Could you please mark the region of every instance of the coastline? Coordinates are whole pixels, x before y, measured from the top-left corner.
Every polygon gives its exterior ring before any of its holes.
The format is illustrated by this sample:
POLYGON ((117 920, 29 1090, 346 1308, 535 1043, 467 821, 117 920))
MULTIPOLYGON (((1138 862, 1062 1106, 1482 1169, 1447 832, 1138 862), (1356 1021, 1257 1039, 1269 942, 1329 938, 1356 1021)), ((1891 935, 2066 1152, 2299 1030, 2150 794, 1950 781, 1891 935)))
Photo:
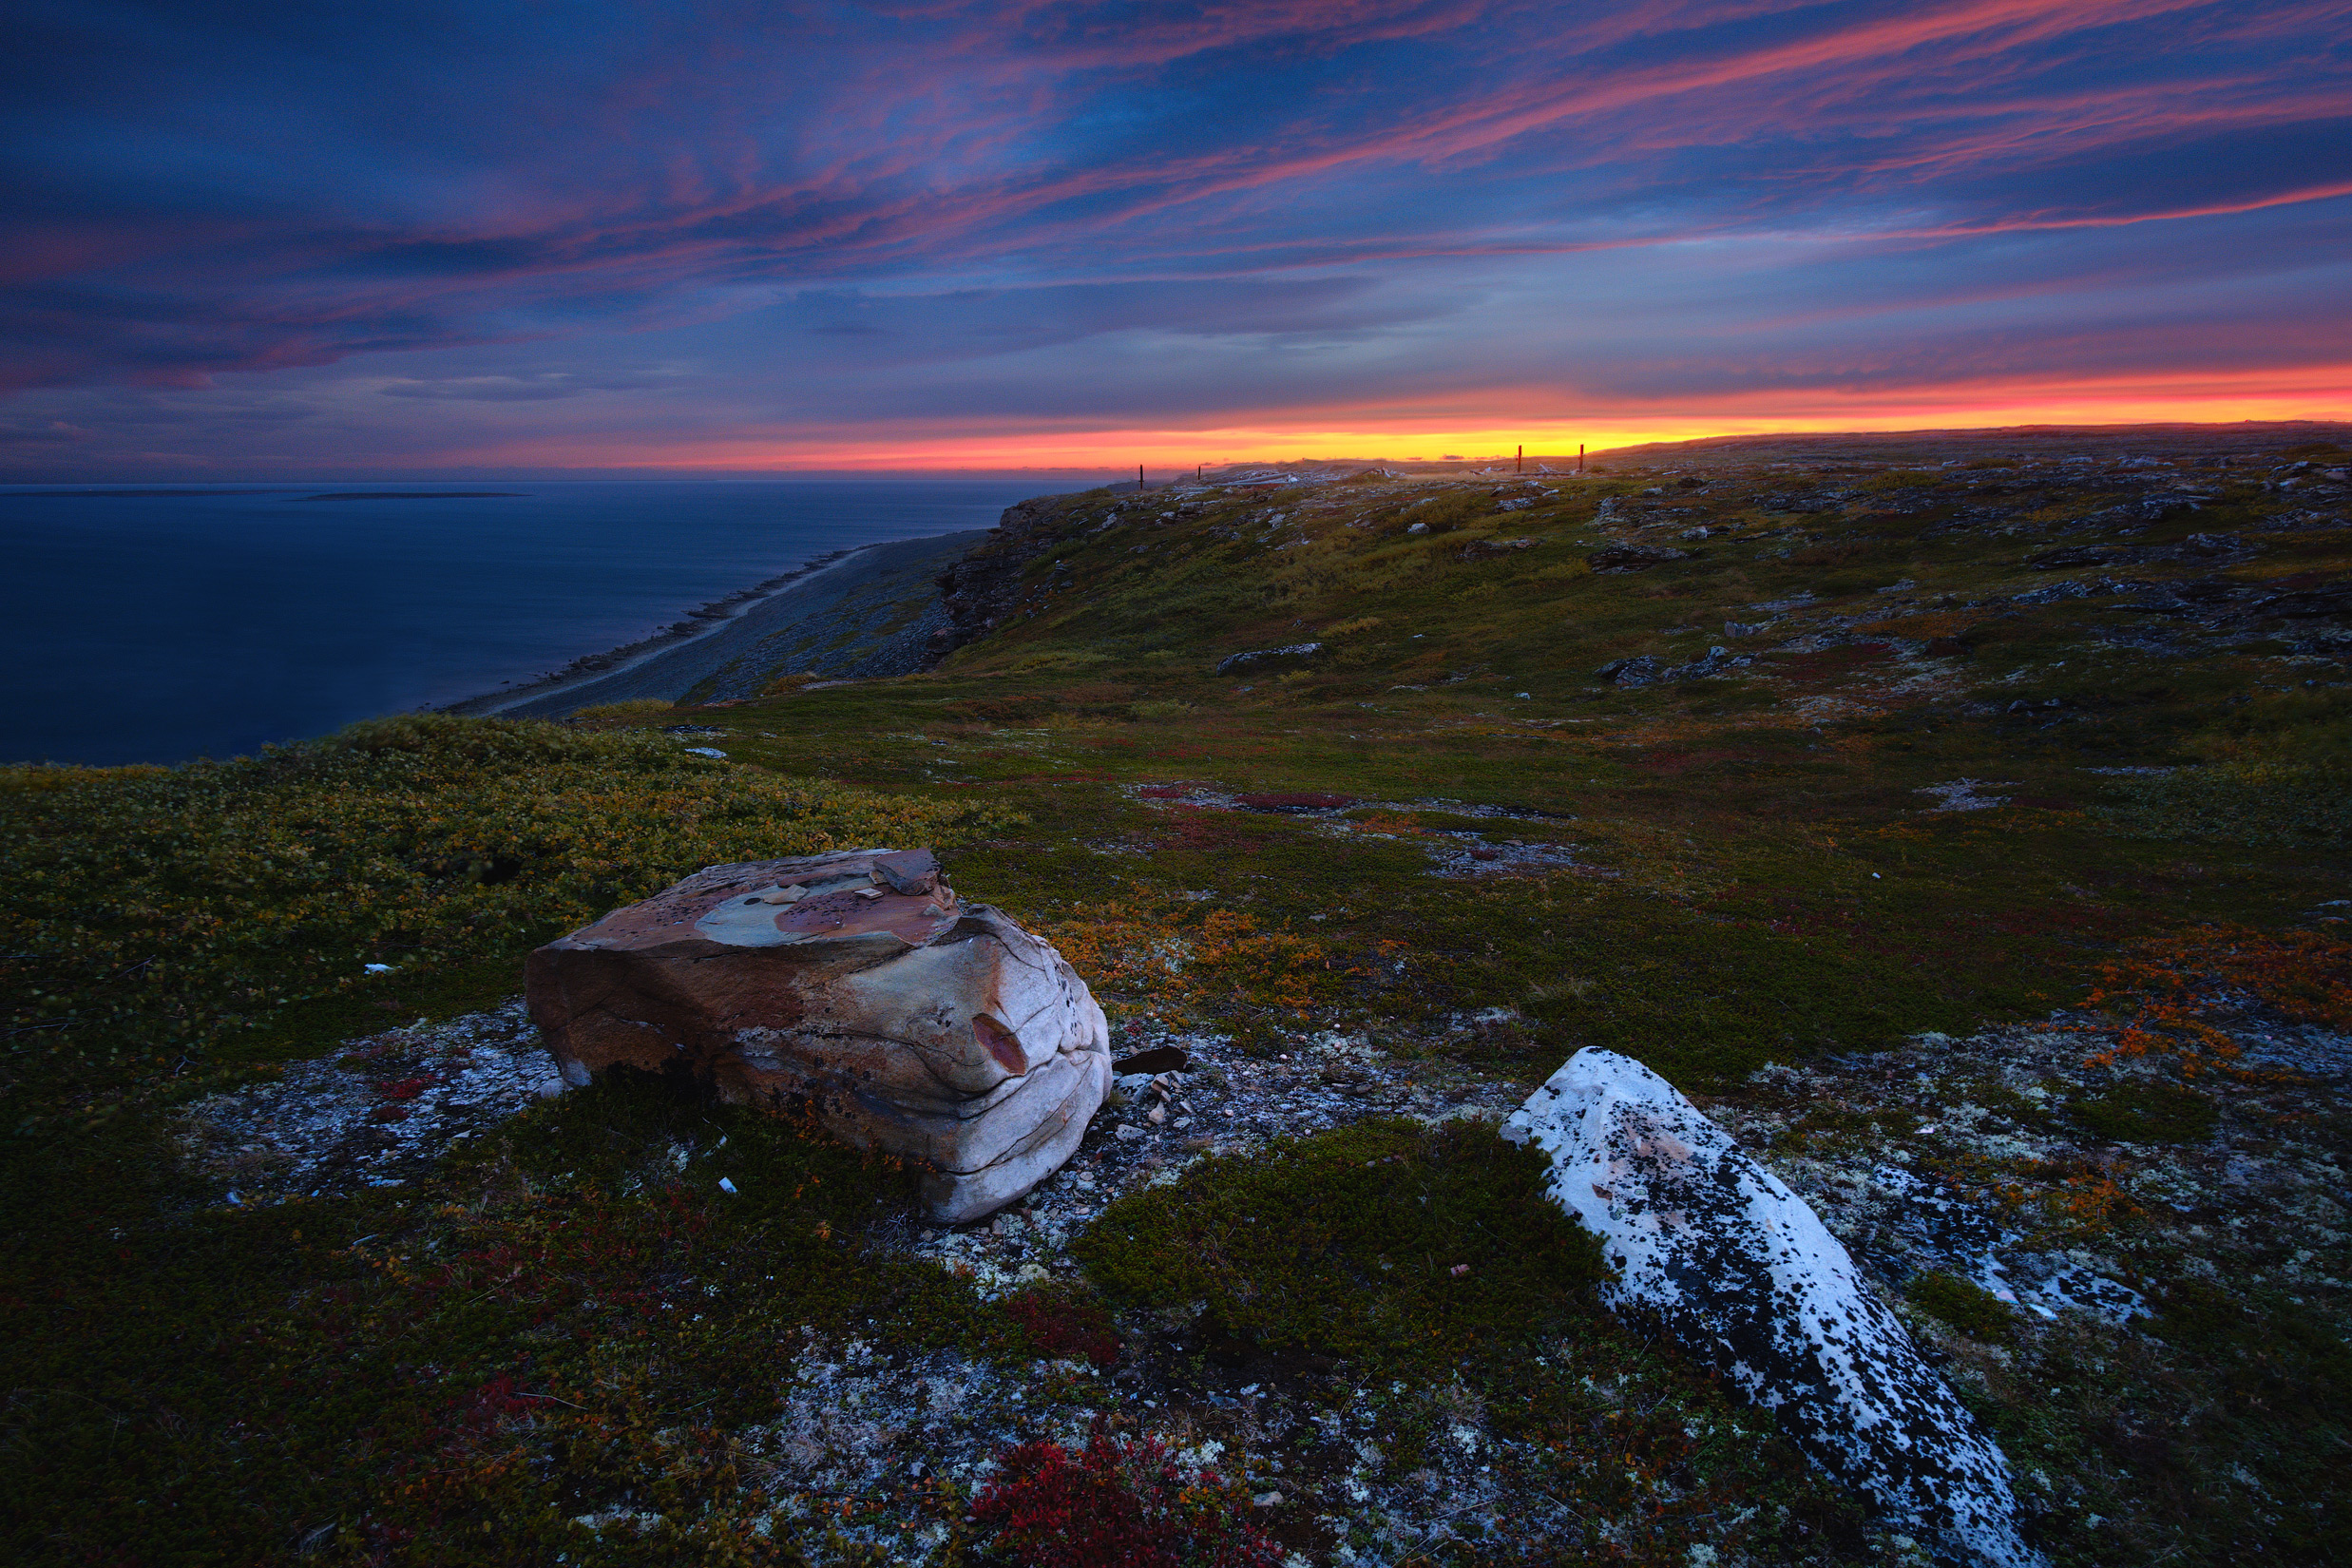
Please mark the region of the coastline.
POLYGON ((685 612, 686 618, 648 637, 608 650, 581 656, 557 671, 492 692, 436 706, 432 711, 492 717, 512 707, 540 701, 633 671, 659 657, 715 637, 758 606, 856 556, 895 542, 879 542, 823 553, 811 558, 800 566, 685 612))
POLYGON ((876 543, 830 552, 797 569, 701 607, 661 633, 607 652, 586 656, 537 681, 468 698, 439 710, 477 716, 556 718, 602 702, 653 698, 689 704, 752 697, 781 673, 804 671, 835 679, 907 674, 928 666, 949 644, 939 641, 951 624, 939 583, 940 576, 989 535, 982 528, 876 543))

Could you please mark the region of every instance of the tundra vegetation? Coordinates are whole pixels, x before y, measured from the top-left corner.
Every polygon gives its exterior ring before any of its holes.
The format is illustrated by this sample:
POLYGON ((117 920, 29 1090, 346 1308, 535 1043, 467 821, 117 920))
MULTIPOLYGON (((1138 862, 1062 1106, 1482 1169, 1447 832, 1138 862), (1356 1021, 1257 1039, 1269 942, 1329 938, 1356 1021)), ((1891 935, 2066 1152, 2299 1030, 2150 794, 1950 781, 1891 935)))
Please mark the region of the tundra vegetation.
POLYGON ((7 1006, 2 1540, 18 1562, 1924 1562, 1811 1476, 1759 1413, 1596 1302, 1598 1258, 1485 1120, 1447 1117, 1429 1084, 1530 1088, 1582 1044, 1628 1052, 1674 1080, 1822 1207, 2014 1462, 2037 1542, 2063 1565, 2345 1560, 2352 1448, 2344 1104, 2352 1015, 2352 576, 2342 450, 2238 459, 1651 465, 1579 479, 1391 476, 1056 497, 986 548, 1003 610, 932 671, 705 707, 620 704, 556 725, 416 716, 222 764, 0 774, 7 1006), (564 1094, 449 1150, 422 1179, 233 1203, 267 1173, 189 1154, 192 1108, 320 1056, 353 1061, 514 995, 529 947, 714 861, 928 843, 961 889, 1048 935, 1097 991, 1127 1049, 1184 1042, 1233 1066, 1186 1083, 1203 1137, 1150 1127, 1119 1157, 1135 1175, 1043 1270, 998 1281, 909 1246, 912 1176, 770 1116, 641 1079, 564 1094), (918 1385, 945 1366, 1021 1392, 995 1454, 814 1483, 792 1454, 808 1388, 918 1385), (1905 1260, 1887 1167, 2139 1302, 2130 1312, 2029 1310, 1939 1257, 1905 1260), (1365 1113, 1328 1130, 1219 1142, 1218 1078, 1307 1066, 1365 1113))

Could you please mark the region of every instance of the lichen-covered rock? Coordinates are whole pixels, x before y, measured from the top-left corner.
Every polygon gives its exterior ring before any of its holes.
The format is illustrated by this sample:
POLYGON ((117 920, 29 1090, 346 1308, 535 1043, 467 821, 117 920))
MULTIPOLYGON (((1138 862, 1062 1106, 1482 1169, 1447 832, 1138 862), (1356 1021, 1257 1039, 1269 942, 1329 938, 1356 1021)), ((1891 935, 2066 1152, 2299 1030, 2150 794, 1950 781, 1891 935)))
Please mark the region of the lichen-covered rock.
POLYGON ((1884 1514, 1932 1536, 1962 1559, 2010 1568, 2043 1560, 2019 1538, 2007 1461, 1935 1371, 1922 1361, 1898 1319, 1864 1287, 1848 1254, 1804 1201, 1747 1155, 1671 1084, 1629 1057, 1592 1048, 1579 1051, 1505 1122, 1504 1138, 1541 1148, 1551 1158, 1550 1195, 1598 1236, 1619 1277, 1607 1291, 1613 1308, 1654 1315, 1688 1351, 1713 1366, 1755 1403, 1777 1409, 1785 1428, 1816 1463, 1869 1497, 1884 1514))
POLYGON ((835 1136, 905 1157, 926 1169, 925 1196, 934 1219, 952 1224, 980 1216, 1023 1195, 1074 1152, 1109 1084, 1108 1028, 1085 985, 1052 947, 991 907, 961 905, 928 851, 862 851, 713 867, 533 952, 526 973, 530 1010, 569 1082, 580 1083, 611 1065, 692 1074, 733 1101, 809 1104, 835 1136))

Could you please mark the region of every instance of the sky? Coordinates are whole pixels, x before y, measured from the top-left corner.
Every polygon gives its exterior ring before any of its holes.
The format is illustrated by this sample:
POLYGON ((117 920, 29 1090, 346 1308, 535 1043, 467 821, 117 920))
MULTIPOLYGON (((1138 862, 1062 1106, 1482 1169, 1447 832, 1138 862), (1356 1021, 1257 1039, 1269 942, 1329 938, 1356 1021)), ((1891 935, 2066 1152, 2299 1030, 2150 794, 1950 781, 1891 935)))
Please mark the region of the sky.
POLYGON ((25 481, 637 470, 657 473, 1053 467, 1537 451, 1755 430, 2352 416, 2352 0, 1917 0, 1902 4, 1786 4, 1773 0, 1210 0, 1193 5, 915 0, 878 4, 387 0, 365 6, 15 0, 0 120, 0 478, 25 481))

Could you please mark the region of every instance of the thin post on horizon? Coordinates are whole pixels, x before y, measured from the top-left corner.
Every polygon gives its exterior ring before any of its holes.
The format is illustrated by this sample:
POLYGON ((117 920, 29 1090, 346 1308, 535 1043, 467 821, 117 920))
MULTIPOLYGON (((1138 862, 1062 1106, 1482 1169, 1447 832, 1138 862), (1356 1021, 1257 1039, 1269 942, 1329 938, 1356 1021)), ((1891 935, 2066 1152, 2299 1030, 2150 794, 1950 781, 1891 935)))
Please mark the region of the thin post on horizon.
POLYGON ((1515 455, 1515 473, 1523 473, 1523 460, 1524 450, 1523 444, 1519 444, 1516 449, 1515 455))
POLYGON ((1138 464, 1138 493, 1146 488, 1143 465, 1138 464))
POLYGON ((1585 444, 1578 444, 1578 472, 1581 474, 1585 468, 1585 444))

